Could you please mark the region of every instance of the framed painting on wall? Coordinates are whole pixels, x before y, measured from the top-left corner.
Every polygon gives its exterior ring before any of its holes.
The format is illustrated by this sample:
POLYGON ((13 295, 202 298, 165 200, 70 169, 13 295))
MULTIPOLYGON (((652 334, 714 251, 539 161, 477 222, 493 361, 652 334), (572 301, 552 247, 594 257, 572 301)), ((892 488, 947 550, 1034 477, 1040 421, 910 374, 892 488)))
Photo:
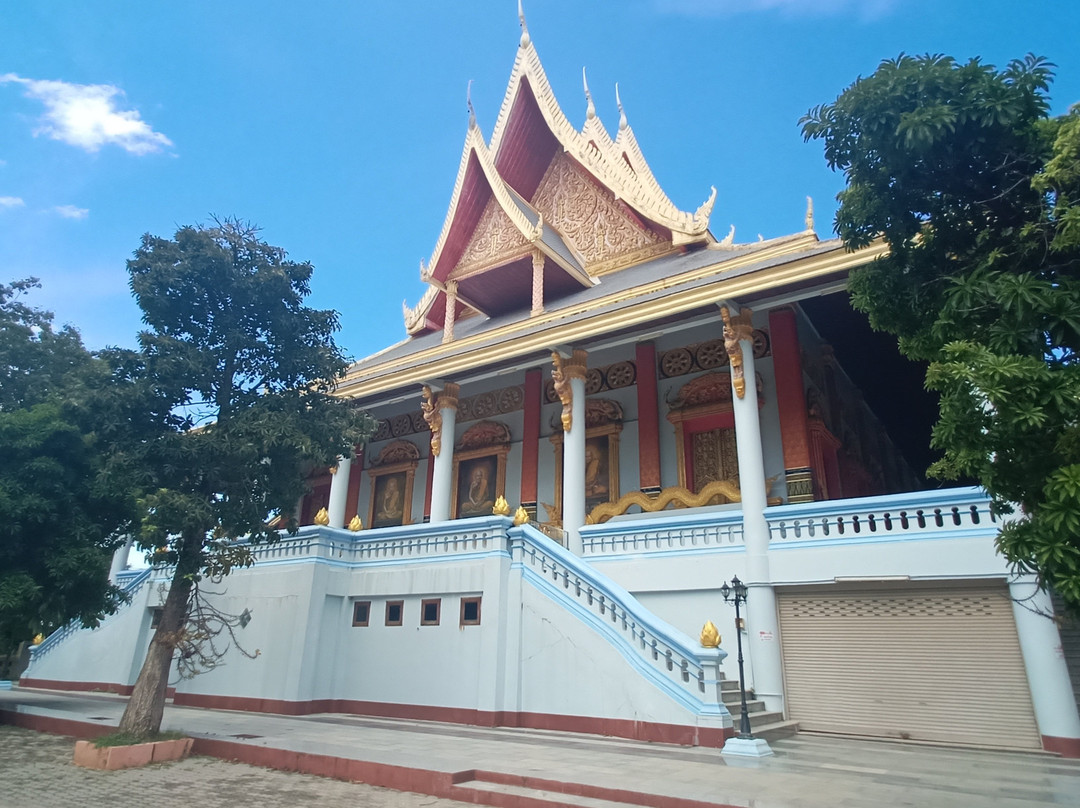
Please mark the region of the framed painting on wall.
POLYGON ((368 508, 368 526, 376 528, 411 524, 413 488, 416 469, 419 457, 418 449, 408 441, 396 440, 382 450, 368 471, 371 481, 371 490, 368 508))
POLYGON ((406 471, 382 474, 373 480, 373 496, 374 502, 371 526, 377 528, 405 524, 405 505, 406 471))
POLYGON ((458 465, 455 505, 458 517, 468 517, 491 515, 495 501, 499 494, 497 487, 498 475, 498 455, 492 453, 460 461, 458 465))

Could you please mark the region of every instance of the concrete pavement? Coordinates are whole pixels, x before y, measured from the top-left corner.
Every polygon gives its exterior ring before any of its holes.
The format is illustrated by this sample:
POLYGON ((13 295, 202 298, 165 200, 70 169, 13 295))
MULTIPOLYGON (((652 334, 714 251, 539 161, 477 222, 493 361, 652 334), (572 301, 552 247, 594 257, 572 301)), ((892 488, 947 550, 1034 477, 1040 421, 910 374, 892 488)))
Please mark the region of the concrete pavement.
MULTIPOLYGON (((537 808, 552 804, 614 808, 638 805, 654 808, 703 808, 709 805, 753 806, 760 808, 863 808, 867 806, 911 806, 921 808, 967 808, 980 805, 1022 808, 1051 805, 1080 806, 1080 763, 1041 754, 985 751, 802 735, 774 742, 775 757, 752 761, 720 757, 719 751, 541 731, 478 727, 333 714, 297 717, 170 706, 166 708, 164 728, 182 730, 196 738, 196 753, 413 791, 432 796, 513 808, 537 808)), ((100 734, 116 725, 126 700, 120 696, 19 689, 0 693, 0 721, 84 735, 100 734)), ((273 805, 245 791, 231 789, 230 808, 273 805)), ((315 780, 336 792, 343 784, 315 780)), ((93 773, 105 777, 128 776, 123 772, 93 773)), ((40 786, 46 788, 50 776, 44 771, 40 786)), ((139 801, 167 807, 156 798, 139 801)), ((66 804, 18 802, 27 805, 66 804)), ((198 760, 178 765, 199 766, 198 760)))

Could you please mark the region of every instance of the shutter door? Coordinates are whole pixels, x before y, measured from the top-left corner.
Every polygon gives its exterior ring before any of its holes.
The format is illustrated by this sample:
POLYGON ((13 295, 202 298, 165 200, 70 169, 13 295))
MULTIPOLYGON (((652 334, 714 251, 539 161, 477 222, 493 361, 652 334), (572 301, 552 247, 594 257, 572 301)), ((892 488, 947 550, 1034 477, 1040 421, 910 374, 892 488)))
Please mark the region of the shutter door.
POLYGON ((1063 653, 1069 673, 1075 699, 1080 705, 1080 616, 1068 615, 1060 598, 1054 594, 1053 599, 1053 607, 1058 624, 1063 653))
POLYGON ((814 589, 778 593, 785 671, 787 712, 804 730, 920 740, 1035 748, 1041 748, 1006 585, 924 587, 877 584, 870 588, 843 591, 814 589))

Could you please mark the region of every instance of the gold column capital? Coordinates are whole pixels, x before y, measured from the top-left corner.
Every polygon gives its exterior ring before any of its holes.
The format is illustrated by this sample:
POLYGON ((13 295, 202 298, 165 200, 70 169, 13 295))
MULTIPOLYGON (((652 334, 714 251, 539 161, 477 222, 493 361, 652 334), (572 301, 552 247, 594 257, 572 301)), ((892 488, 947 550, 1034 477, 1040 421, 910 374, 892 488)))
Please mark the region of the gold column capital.
POLYGON ((753 338, 752 317, 752 310, 746 307, 742 308, 737 315, 732 315, 727 306, 721 306, 721 316, 724 323, 723 332, 725 344, 725 349, 728 354, 733 388, 737 397, 741 400, 745 394, 744 360, 741 341, 746 340, 752 342, 753 338))

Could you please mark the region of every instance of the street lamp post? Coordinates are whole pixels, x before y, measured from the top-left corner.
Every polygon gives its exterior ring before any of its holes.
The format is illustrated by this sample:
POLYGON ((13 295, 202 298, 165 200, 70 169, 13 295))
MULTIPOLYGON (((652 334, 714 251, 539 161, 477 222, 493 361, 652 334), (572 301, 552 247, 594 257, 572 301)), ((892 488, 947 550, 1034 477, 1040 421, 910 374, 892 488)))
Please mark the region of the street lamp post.
POLYGON ((748 710, 745 685, 744 662, 743 650, 741 638, 741 621, 740 604, 745 604, 747 596, 747 586, 735 575, 732 579, 730 586, 725 582, 720 590, 726 603, 734 602, 736 614, 736 621, 735 621, 738 655, 739 680, 741 700, 740 739, 753 740, 748 710))

